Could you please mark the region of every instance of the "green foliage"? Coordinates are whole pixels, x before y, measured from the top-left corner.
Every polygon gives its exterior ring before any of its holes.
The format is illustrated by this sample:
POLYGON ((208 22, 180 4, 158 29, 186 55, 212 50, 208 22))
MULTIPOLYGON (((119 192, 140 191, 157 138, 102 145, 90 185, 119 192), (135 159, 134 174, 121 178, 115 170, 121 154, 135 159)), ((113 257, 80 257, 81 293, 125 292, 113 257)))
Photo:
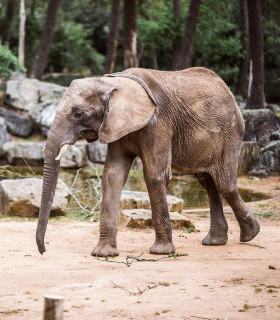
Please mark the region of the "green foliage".
POLYGON ((172 56, 172 50, 174 41, 178 38, 176 31, 176 20, 172 12, 172 3, 161 0, 155 1, 147 1, 142 5, 139 17, 137 19, 137 34, 141 55, 140 57, 142 66, 151 67, 163 69, 169 69, 172 56))
POLYGON ((238 74, 240 61, 243 55, 242 51, 241 34, 239 22, 234 18, 239 12, 239 8, 234 1, 222 1, 210 0, 201 3, 200 11, 196 29, 194 48, 194 65, 199 66, 204 66, 209 68, 216 72, 225 80, 228 85, 232 85, 236 82, 238 74))
POLYGON ((280 9, 279 2, 274 0, 266 1, 265 2, 263 10, 264 17, 263 21, 264 39, 264 51, 265 73, 265 92, 266 100, 271 102, 276 103, 280 101, 279 80, 280 58, 280 26, 279 19, 280 9))
MULTIPOLYGON (((102 74, 110 30, 111 0, 96 1, 92 0, 60 0, 55 29, 47 62, 47 71, 61 72, 66 69, 77 76, 102 74)), ((218 73, 233 90, 236 86, 241 60, 243 56, 240 8, 239 1, 223 0, 208 0, 200 2, 200 8, 196 28, 191 65, 208 67, 218 73)), ((139 65, 141 67, 167 70, 171 69, 175 46, 180 46, 185 32, 185 27, 188 15, 190 0, 181 0, 181 13, 179 18, 173 15, 173 1, 161 0, 137 1, 137 46, 139 65)), ((265 93, 267 102, 280 102, 279 80, 280 56, 280 11, 279 0, 262 0, 262 8, 264 39, 265 83, 265 93)), ((25 61, 26 69, 30 71, 37 51, 44 25, 47 7, 47 1, 39 0, 26 0, 26 26, 25 61)), ((119 42, 115 67, 115 71, 121 71, 123 67, 123 53, 122 49, 123 31, 123 2, 121 1, 119 20, 119 42)), ((9 47, 12 52, 16 54, 18 46, 19 4, 17 1, 13 20, 9 47)), ((0 31, 3 26, 6 10, 6 1, 0 1, 0 31)), ((65 84, 68 85, 70 80, 65 78, 65 84)), ((1 62, 1 68, 6 65, 1 62)))
POLYGON ((11 50, 6 45, 2 45, 1 40, 0 42, 0 76, 9 77, 12 71, 18 71, 25 72, 25 69, 19 66, 17 57, 13 54, 11 50))
POLYGON ((65 68, 70 72, 77 72, 85 74, 83 75, 92 74, 99 74, 102 72, 104 60, 104 56, 98 53, 95 48, 93 48, 89 37, 92 33, 92 29, 84 30, 83 25, 75 23, 72 21, 65 22, 61 21, 57 26, 48 59, 49 65, 53 66, 55 71, 60 71, 65 68))

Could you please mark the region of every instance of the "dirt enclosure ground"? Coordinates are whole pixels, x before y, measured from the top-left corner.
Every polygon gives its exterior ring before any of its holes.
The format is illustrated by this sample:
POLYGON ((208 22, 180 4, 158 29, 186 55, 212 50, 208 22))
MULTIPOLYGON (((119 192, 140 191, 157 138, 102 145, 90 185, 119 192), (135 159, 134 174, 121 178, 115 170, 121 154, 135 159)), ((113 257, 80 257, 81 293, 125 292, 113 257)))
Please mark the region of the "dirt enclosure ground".
POLYGON ((174 230, 173 235, 177 253, 189 255, 176 258, 172 257, 156 261, 134 261, 129 267, 124 263, 127 256, 138 256, 143 253, 141 258, 148 259, 159 258, 149 254, 149 249, 155 237, 152 229, 134 231, 136 230, 121 228, 118 234, 118 244, 121 256, 106 261, 92 257, 90 253, 98 238, 98 224, 67 219, 52 219, 48 227, 46 239, 47 252, 42 256, 38 253, 35 241, 36 220, 27 221, 2 217, 0 221, 0 319, 42 319, 43 312, 44 294, 64 295, 65 300, 64 311, 64 319, 232 319, 280 319, 280 200, 279 177, 255 182, 239 178, 239 185, 273 193, 274 198, 249 205, 261 220, 261 232, 254 240, 247 244, 240 244, 239 239, 239 226, 231 214, 226 214, 229 225, 229 240, 226 246, 206 247, 201 245, 201 241, 208 231, 209 223, 209 214, 199 213, 190 215, 192 221, 200 232, 189 233, 185 230, 174 230))

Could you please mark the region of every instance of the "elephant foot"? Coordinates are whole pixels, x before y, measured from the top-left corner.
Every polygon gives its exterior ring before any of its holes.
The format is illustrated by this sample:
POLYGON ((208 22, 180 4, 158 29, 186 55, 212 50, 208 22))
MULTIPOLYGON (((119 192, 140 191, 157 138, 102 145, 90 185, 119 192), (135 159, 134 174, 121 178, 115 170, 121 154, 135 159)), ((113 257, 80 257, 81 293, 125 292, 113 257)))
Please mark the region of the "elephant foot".
POLYGON ((252 215, 254 214, 249 214, 246 218, 246 220, 243 220, 239 221, 241 231, 240 234, 240 241, 243 242, 247 242, 251 240, 259 233, 260 229, 260 224, 258 220, 252 215))
POLYGON ((214 232, 209 232, 206 237, 202 240, 202 244, 208 246, 212 246, 225 245, 227 243, 228 239, 228 237, 227 233, 223 235, 215 235, 214 232))
POLYGON ((119 254, 119 252, 117 248, 111 245, 107 244, 103 245, 99 244, 93 249, 92 254, 94 256, 103 257, 114 256, 118 256, 119 254))
POLYGON ((150 251, 151 254, 155 254, 159 255, 164 254, 175 253, 176 250, 174 244, 171 242, 158 242, 156 241, 151 248, 150 251))

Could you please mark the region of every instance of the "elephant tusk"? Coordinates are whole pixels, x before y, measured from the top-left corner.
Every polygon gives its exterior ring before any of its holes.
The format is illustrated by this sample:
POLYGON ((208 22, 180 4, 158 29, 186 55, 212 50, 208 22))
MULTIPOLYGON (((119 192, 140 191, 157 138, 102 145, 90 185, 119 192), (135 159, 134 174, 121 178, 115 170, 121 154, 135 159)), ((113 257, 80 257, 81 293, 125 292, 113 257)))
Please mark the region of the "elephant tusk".
POLYGON ((70 144, 66 144, 62 146, 58 155, 55 159, 56 160, 61 160, 62 158, 67 152, 69 150, 70 144))
POLYGON ((43 154, 46 150, 46 145, 42 150, 43 154))

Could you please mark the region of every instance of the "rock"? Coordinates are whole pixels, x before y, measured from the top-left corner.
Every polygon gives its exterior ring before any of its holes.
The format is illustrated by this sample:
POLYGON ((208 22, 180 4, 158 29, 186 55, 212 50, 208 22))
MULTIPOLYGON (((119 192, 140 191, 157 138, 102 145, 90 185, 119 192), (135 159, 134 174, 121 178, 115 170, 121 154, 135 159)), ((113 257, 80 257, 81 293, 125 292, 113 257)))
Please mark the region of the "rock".
POLYGON ((265 176, 272 175, 279 176, 280 170, 280 140, 274 140, 276 141, 271 141, 268 145, 260 150, 260 153, 253 168, 250 172, 251 175, 261 176, 265 176))
POLYGON ((96 141, 94 142, 89 144, 89 157, 90 161, 98 163, 105 163, 107 154, 107 150, 108 146, 107 144, 102 144, 98 141, 96 141))
MULTIPOLYGON (((128 227, 141 229, 149 227, 152 227, 152 215, 151 210, 143 209, 135 209, 131 210, 121 210, 118 217, 118 223, 119 225, 128 227)), ((174 228, 187 228, 191 227, 191 228, 195 229, 194 225, 184 216, 180 214, 177 212, 170 212, 170 217, 173 229, 174 228)))
POLYGON ((42 104, 43 106, 47 106, 55 102, 59 102, 65 92, 66 88, 55 84, 44 82, 39 81, 36 79, 30 79, 26 78, 22 80, 11 80, 7 82, 6 87, 6 103, 14 107, 15 108, 27 111, 31 111, 32 109, 36 108, 38 104, 42 104))
POLYGON ((245 103, 247 102, 237 102, 237 104, 239 108, 241 111, 245 109, 247 104, 245 103))
POLYGON ((43 166, 44 154, 42 151, 45 145, 45 142, 18 141, 10 141, 12 142, 8 142, 3 145, 3 150, 5 151, 7 159, 8 159, 9 163, 18 165, 18 164, 22 165, 26 164, 24 160, 23 161, 23 157, 29 165, 35 165, 43 166))
POLYGON ((83 166, 86 164, 86 160, 88 148, 88 144, 85 142, 81 142, 74 143, 76 144, 70 146, 69 150, 61 160, 60 163, 60 167, 65 168, 78 168, 83 166))
POLYGON ((6 120, 2 117, 0 117, 0 157, 2 157, 3 156, 5 152, 3 148, 4 144, 8 142, 10 139, 9 135, 7 131, 7 127, 5 121, 6 120))
MULTIPOLYGON (((144 192, 135 191, 123 190, 121 195, 120 204, 120 208, 121 210, 128 209, 147 209, 151 210, 150 200, 149 197, 148 193, 144 192)), ((169 211, 177 212, 181 212, 183 208, 184 200, 172 195, 167 195, 167 202, 169 211)))
POLYGON ((25 75, 21 72, 19 71, 12 71, 10 76, 9 79, 10 80, 22 80, 26 79, 25 75))
MULTIPOLYGON (((13 142, 8 142, 3 145, 3 149, 10 164, 17 164, 23 165, 27 163, 28 165, 43 166, 44 159, 44 155, 45 155, 42 151, 46 144, 46 142, 15 141, 11 141, 13 142), (24 162, 23 157, 25 160, 24 162)), ((64 157, 60 160, 60 166, 63 168, 78 168, 83 166, 86 164, 87 148, 87 143, 81 141, 71 146, 69 150, 64 157)))
POLYGON ((45 136, 47 136, 48 131, 52 124, 54 119, 57 107, 59 103, 60 102, 54 102, 50 104, 46 106, 45 107, 44 103, 38 104, 39 105, 35 108, 29 111, 29 115, 32 120, 41 128, 45 136))
POLYGON ((261 146, 265 146, 269 142, 269 138, 272 132, 276 130, 280 129, 280 120, 271 110, 267 109, 259 109, 255 110, 243 110, 242 113, 245 123, 245 131, 243 141, 255 141, 260 142, 261 146))
POLYGON ((248 174, 249 171, 253 168, 255 161, 257 158, 259 154, 260 150, 260 146, 258 142, 254 142, 246 141, 242 143, 240 155, 238 167, 238 174, 239 176, 248 174))
POLYGON ((280 130, 276 130, 278 131, 275 131, 271 134, 270 139, 270 141, 276 140, 280 140, 280 130))
POLYGON ((17 136, 24 137, 28 137, 31 133, 33 129, 33 123, 29 117, 27 116, 21 115, 17 113, 4 109, 0 109, 0 116, 4 117, 9 133, 10 133, 17 136))
POLYGON ((280 106, 276 104, 269 104, 265 107, 269 109, 275 113, 279 113, 280 111, 280 106))
MULTIPOLYGON (((0 183, 0 209, 2 214, 10 216, 37 217, 39 212, 40 205, 42 192, 42 179, 36 178, 26 178, 24 179, 20 179, 2 180, 0 183)), ((51 209, 51 216, 64 215, 67 213, 66 208, 68 204, 69 198, 69 190, 67 186, 59 179, 56 190, 53 203, 51 209)))

